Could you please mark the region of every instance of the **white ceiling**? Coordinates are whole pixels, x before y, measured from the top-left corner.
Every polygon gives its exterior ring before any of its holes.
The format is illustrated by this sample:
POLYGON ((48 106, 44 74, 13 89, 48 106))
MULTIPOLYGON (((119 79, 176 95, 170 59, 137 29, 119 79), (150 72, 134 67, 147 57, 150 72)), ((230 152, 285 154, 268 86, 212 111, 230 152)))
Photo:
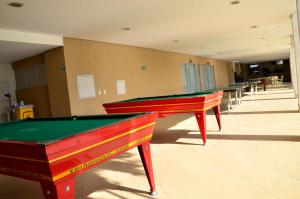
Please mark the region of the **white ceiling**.
POLYGON ((14 61, 15 61, 38 54, 45 51, 57 47, 53 45, 38 44, 26 43, 16 42, 0 41, 0 63, 10 63, 14 61))
POLYGON ((231 5, 229 0, 153 0, 149 1, 135 0, 29 0, 17 0, 25 5, 21 8, 12 8, 7 6, 8 0, 0 0, 0 29, 4 29, 27 32, 87 39, 122 44, 197 55, 226 60, 245 62, 288 58, 290 43, 289 37, 292 33, 290 16, 295 10, 295 0, 241 0, 239 5, 231 5), (131 31, 123 31, 124 27, 130 27, 131 31), (254 29, 249 28, 255 25, 259 26, 254 29), (178 39, 180 42, 171 42, 178 39))

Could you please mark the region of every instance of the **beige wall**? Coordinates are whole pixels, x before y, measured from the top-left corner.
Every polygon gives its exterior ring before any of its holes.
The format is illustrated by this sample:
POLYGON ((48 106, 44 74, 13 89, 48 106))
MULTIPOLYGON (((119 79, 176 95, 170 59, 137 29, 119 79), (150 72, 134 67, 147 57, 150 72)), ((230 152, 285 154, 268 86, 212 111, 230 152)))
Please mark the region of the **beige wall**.
POLYGON ((202 63, 201 59, 207 60, 212 65, 214 65, 215 72, 215 76, 216 86, 221 86, 229 84, 229 65, 230 63, 225 61, 212 59, 204 58, 200 57, 200 63, 202 63))
POLYGON ((95 114, 104 113, 102 106, 103 103, 108 102, 136 97, 171 94, 183 92, 183 87, 181 75, 181 65, 188 62, 190 58, 194 63, 203 64, 208 62, 215 66, 216 85, 228 84, 228 63, 223 61, 216 60, 194 56, 142 48, 84 40, 68 38, 64 38, 64 50, 69 94, 71 110, 72 115, 83 114, 95 114), (97 97, 89 99, 79 100, 76 83, 76 75, 95 74, 95 82, 97 97), (115 80, 126 80, 127 94, 119 96, 116 93, 115 80), (147 66, 146 72, 140 69, 142 65, 147 66), (107 95, 103 95, 103 89, 107 91, 107 95), (102 95, 98 95, 100 90, 102 95))
MULTIPOLYGON (((11 64, 0 64, 0 81, 8 82, 9 84, 9 90, 11 95, 12 93, 12 101, 15 101, 16 97, 15 96, 16 85, 15 80, 15 75, 11 64)), ((0 98, 0 122, 8 121, 7 120, 7 111, 9 108, 8 101, 6 97, 2 96, 2 94, 1 94, 0 98)), ((1 90, 0 93, 1 93, 3 92, 1 90)))
POLYGON ((51 113, 53 117, 67 116, 71 114, 70 107, 68 90, 65 70, 63 70, 65 64, 64 60, 64 56, 63 47, 59 47, 46 52, 44 54, 45 63, 47 67, 48 88, 51 113))

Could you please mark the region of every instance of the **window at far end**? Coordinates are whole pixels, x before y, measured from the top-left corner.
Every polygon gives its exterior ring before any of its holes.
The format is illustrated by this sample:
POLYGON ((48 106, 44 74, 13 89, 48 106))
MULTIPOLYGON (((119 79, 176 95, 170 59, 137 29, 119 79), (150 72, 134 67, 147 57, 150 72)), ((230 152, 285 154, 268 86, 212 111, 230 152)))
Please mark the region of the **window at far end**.
POLYGON ((276 61, 276 64, 279 65, 283 65, 284 61, 283 63, 283 60, 280 60, 276 61))
POLYGON ((249 66, 251 70, 253 68, 258 68, 260 66, 257 64, 252 64, 249 66))

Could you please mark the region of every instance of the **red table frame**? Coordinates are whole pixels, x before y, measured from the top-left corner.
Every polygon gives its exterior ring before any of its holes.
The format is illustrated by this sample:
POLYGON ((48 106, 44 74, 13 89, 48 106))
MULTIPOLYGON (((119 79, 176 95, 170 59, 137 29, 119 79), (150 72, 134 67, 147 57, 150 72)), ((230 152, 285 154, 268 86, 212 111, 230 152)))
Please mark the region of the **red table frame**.
POLYGON ((156 113, 142 114, 142 115, 94 130, 82 133, 48 144, 40 144, 27 142, 9 141, 0 141, 0 173, 12 176, 23 178, 40 182, 44 195, 46 199, 73 199, 75 191, 75 177, 81 173, 132 148, 137 146, 139 151, 148 181, 150 186, 150 190, 152 195, 156 193, 150 150, 150 142, 155 125, 156 113))
POLYGON ((107 113, 128 113, 151 112, 158 112, 159 117, 166 117, 173 114, 186 113, 194 113, 197 120, 198 125, 202 138, 204 145, 206 144, 206 111, 213 108, 219 128, 219 132, 221 129, 221 115, 220 106, 222 98, 223 91, 216 91, 216 92, 201 96, 180 97, 180 96, 172 98, 147 100, 142 101, 142 99, 138 101, 125 101, 110 103, 103 104, 104 107, 107 113))

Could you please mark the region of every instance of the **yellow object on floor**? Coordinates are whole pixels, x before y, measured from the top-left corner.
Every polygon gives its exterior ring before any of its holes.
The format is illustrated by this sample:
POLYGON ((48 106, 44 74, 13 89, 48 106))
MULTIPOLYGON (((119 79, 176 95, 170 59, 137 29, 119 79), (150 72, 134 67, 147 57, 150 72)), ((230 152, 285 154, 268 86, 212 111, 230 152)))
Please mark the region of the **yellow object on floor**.
POLYGON ((24 106, 19 106, 16 110, 16 118, 17 120, 29 118, 33 118, 34 116, 33 107, 35 106, 31 105, 22 105, 24 106))

